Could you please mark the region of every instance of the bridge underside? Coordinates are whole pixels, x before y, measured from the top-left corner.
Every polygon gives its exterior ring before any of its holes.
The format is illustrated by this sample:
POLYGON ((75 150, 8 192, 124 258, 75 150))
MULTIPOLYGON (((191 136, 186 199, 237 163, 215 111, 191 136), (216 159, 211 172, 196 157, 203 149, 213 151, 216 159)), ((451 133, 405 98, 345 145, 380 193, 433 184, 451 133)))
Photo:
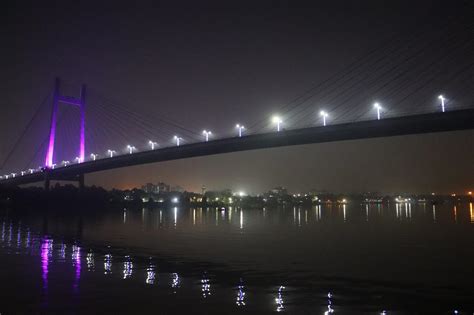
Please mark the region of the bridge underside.
POLYGON ((474 109, 467 109, 442 113, 434 113, 376 120, 290 130, 210 141, 148 151, 85 162, 42 172, 18 176, 1 181, 0 184, 18 185, 45 181, 45 185, 51 180, 69 180, 78 181, 82 186, 84 182, 84 174, 136 165, 194 157, 267 148, 296 145, 383 137, 474 129, 474 109))
POLYGON ((44 189, 48 192, 50 188, 50 184, 52 180, 59 181, 66 181, 77 182, 80 189, 82 190, 84 187, 85 183, 84 178, 84 174, 77 174, 72 176, 68 175, 69 176, 65 176, 62 174, 52 174, 49 172, 43 172, 44 176, 44 189))

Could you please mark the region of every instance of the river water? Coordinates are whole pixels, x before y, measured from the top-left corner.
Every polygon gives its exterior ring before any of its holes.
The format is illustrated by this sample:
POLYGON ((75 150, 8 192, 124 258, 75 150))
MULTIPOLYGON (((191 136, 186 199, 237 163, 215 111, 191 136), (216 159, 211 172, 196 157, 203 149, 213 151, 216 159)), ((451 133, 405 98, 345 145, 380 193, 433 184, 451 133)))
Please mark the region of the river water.
POLYGON ((474 314, 474 212, 472 203, 366 205, 357 203, 343 205, 327 205, 308 207, 283 207, 272 209, 210 208, 126 209, 122 208, 91 212, 69 211, 67 206, 60 212, 0 210, 0 314, 230 314, 237 313, 260 314, 279 312, 296 314, 474 314))

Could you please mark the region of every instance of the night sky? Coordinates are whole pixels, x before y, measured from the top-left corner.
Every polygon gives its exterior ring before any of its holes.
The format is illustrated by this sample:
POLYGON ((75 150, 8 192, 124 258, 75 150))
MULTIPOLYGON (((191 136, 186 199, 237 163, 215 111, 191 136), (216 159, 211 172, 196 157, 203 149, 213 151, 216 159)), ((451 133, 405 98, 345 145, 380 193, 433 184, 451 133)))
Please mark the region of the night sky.
MULTIPOLYGON (((41 144, 47 136, 51 103, 47 97, 52 89, 54 77, 59 76, 65 82, 64 93, 77 96, 81 82, 88 84, 88 151, 104 155, 109 147, 122 151, 129 142, 143 149, 152 136, 163 146, 172 145, 172 135, 181 132, 186 141, 197 141, 203 129, 210 129, 219 137, 234 135, 236 122, 249 126, 249 133, 269 130, 267 124, 273 114, 281 114, 288 128, 321 123, 317 114, 322 107, 340 121, 368 117, 373 101, 379 101, 394 115, 424 110, 439 110, 436 96, 440 93, 447 94, 452 108, 472 107, 474 94, 473 5, 468 1, 323 1, 301 2, 293 1, 225 2, 179 2, 172 6, 158 1, 120 5, 114 2, 99 4, 95 2, 42 1, 33 4, 11 3, 4 9, 1 82, 3 99, 0 120, 0 163, 3 163, 37 110, 41 109, 1 171, 5 173, 41 164, 44 157, 41 144), (313 87, 337 75, 347 77, 347 81, 327 84, 319 93, 300 106, 304 111, 287 113, 281 108, 313 87), (360 65, 359 72, 350 72, 353 64, 360 65), (381 73, 393 66, 393 70, 380 77, 375 76, 381 73)), ((85 181, 107 187, 130 188, 148 182, 164 181, 198 192, 203 184, 209 189, 231 188, 257 194, 280 184, 291 191, 326 190, 346 192, 370 191, 393 192, 463 192, 474 189, 474 130, 448 133, 309 145, 220 155, 154 164, 88 175, 85 181)), ((58 145, 56 160, 73 159, 77 115, 62 108, 63 123, 57 140, 70 145, 58 145)))

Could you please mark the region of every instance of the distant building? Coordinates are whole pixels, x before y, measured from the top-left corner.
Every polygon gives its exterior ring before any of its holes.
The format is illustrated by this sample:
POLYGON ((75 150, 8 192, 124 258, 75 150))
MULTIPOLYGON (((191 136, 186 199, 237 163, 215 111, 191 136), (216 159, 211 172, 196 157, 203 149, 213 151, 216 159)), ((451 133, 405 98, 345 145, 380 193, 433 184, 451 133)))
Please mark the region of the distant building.
POLYGON ((145 193, 150 194, 154 194, 167 193, 171 191, 170 187, 171 186, 163 182, 160 182, 156 184, 150 183, 148 183, 142 186, 141 188, 145 193))
MULTIPOLYGON (((180 193, 184 192, 184 188, 180 187, 182 186, 176 185, 178 186, 173 186, 171 190, 171 191, 176 192, 180 192, 180 193)), ((168 188, 169 190, 169 185, 168 188)))
POLYGON ((284 196, 288 195, 287 189, 284 187, 278 186, 280 187, 275 187, 275 188, 271 190, 271 193, 277 196, 284 196))
POLYGON ((158 186, 151 183, 148 183, 144 185, 140 188, 146 193, 159 193, 158 186))
POLYGON ((166 193, 171 191, 170 187, 171 186, 167 184, 162 182, 159 182, 157 185, 157 193, 166 193))

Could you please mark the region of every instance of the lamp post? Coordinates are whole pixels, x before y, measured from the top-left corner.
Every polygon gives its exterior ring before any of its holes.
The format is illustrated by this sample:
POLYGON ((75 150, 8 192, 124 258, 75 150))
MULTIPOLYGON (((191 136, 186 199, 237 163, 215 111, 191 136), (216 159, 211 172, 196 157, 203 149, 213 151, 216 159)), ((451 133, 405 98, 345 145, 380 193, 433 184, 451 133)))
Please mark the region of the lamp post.
POLYGON ((81 163, 81 161, 80 157, 75 157, 74 161, 77 163, 81 163))
POLYGON ((127 149, 129 150, 129 154, 132 154, 135 149, 136 151, 136 147, 135 147, 131 145, 127 145, 127 149))
POLYGON ((444 99, 443 95, 439 95, 438 97, 441 101, 442 112, 445 112, 445 97, 444 99))
POLYGON ((239 137, 242 137, 242 131, 246 129, 245 128, 243 125, 237 124, 236 127, 238 129, 238 133, 239 137))
POLYGON ((98 154, 91 153, 90 156, 93 161, 95 161, 98 155, 98 154))
POLYGON ((151 149, 151 150, 155 150, 155 146, 158 146, 158 143, 151 140, 149 140, 148 144, 150 145, 151 149))
POLYGON ((326 126, 326 119, 328 116, 328 115, 325 111, 321 111, 320 114, 323 118, 323 126, 326 126))
POLYGON ((381 118, 381 111, 382 107, 378 104, 380 103, 374 103, 374 108, 376 108, 377 112, 377 120, 380 120, 381 118))
POLYGON ((282 119, 280 117, 276 116, 275 115, 272 119, 273 123, 275 123, 277 126, 277 132, 281 131, 280 130, 281 125, 282 121, 282 119))
POLYGON ((176 140, 176 145, 179 146, 180 146, 180 141, 184 139, 178 136, 174 136, 175 142, 176 140))
POLYGON ((112 159, 113 155, 117 152, 114 150, 113 150, 109 149, 107 152, 110 158, 111 157, 112 159))
POLYGON ((205 141, 208 142, 209 140, 209 135, 212 135, 212 133, 213 132, 209 131, 204 130, 203 133, 205 136, 205 141))

